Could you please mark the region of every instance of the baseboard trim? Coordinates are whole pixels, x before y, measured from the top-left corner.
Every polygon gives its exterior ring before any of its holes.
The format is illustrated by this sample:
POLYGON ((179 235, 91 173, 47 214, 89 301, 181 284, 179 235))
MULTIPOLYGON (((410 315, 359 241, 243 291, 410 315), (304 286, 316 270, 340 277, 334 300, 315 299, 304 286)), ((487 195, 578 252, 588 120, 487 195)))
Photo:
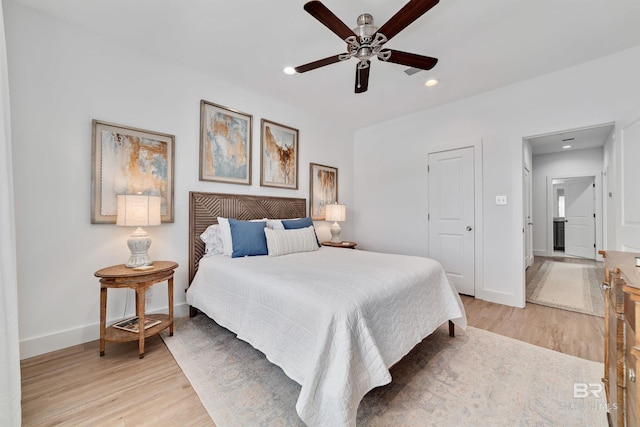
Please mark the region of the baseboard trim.
POLYGON ((498 291, 484 289, 480 291, 476 290, 475 298, 486 301, 499 304, 520 308, 524 308, 524 302, 518 302, 516 296, 512 294, 509 294, 498 291))
MULTIPOLYGON (((20 341, 20 359, 22 360, 54 351, 92 341, 99 339, 99 321, 95 323, 81 327, 20 341)), ((174 306, 174 318, 187 317, 189 314, 189 307, 185 302, 174 306)), ((148 313, 167 313, 166 307, 163 309, 152 310, 148 313)), ((107 324, 113 323, 119 319, 110 319, 107 324)), ((98 352, 98 347, 95 351, 98 352)))

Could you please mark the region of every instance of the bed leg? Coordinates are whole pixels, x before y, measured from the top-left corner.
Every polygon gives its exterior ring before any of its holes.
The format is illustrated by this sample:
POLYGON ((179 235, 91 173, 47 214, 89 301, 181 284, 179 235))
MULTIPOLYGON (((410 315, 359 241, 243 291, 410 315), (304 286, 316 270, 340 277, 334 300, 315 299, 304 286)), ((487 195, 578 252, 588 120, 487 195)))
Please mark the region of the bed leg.
POLYGON ((197 309, 195 307, 191 306, 189 306, 189 317, 195 317, 197 314, 197 309))
POLYGON ((448 321, 449 327, 449 336, 451 337, 455 337, 455 327, 454 323, 450 320, 448 321))

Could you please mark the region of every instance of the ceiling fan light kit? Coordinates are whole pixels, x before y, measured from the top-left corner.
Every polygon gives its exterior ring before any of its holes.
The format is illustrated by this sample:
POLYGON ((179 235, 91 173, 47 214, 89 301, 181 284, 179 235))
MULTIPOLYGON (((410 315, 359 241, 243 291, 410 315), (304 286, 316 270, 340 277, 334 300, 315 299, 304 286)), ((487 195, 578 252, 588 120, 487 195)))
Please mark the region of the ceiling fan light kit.
POLYGON ((374 17, 370 14, 364 13, 357 17, 357 27, 351 29, 318 0, 311 0, 304 5, 305 10, 339 37, 347 44, 348 52, 315 61, 294 68, 297 73, 302 73, 335 63, 353 58, 357 59, 356 72, 355 93, 367 92, 371 60, 375 56, 381 61, 394 63, 424 70, 430 70, 435 66, 438 59, 421 55, 384 48, 385 43, 437 4, 440 0, 411 0, 382 26, 379 28, 374 25, 374 17))

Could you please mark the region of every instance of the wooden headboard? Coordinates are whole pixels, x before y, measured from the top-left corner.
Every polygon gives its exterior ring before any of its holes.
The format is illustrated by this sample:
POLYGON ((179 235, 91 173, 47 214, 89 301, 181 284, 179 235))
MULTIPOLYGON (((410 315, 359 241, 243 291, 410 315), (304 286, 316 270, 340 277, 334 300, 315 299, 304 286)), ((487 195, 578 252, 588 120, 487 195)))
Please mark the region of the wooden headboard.
POLYGON ((265 196, 197 192, 189 192, 189 283, 191 283, 198 268, 199 262, 205 251, 205 246, 199 237, 209 225, 218 224, 217 217, 233 218, 243 220, 267 218, 278 219, 306 217, 306 199, 302 198, 271 197, 265 196))

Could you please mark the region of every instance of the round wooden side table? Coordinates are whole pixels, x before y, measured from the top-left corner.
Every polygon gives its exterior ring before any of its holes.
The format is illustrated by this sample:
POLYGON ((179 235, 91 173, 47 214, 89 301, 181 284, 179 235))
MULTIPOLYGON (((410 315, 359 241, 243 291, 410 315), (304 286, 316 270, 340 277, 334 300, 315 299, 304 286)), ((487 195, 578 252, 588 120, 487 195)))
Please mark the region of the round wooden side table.
POLYGON ((97 271, 93 274, 100 279, 100 356, 105 356, 105 342, 126 342, 138 340, 139 344, 139 358, 144 358, 144 338, 156 335, 168 327, 170 336, 173 336, 173 276, 178 264, 172 261, 154 261, 151 269, 139 270, 127 267, 123 264, 107 267, 97 271), (136 291, 136 315, 138 319, 139 332, 137 333, 117 328, 112 325, 107 328, 106 321, 107 291, 110 288, 130 288, 136 291), (140 325, 145 325, 145 292, 154 284, 165 281, 168 283, 168 314, 154 314, 153 319, 160 320, 160 323, 146 329, 140 325))
POLYGON ((353 249, 357 246, 357 243, 348 241, 336 242, 326 241, 321 243, 323 246, 336 247, 344 248, 353 249))

